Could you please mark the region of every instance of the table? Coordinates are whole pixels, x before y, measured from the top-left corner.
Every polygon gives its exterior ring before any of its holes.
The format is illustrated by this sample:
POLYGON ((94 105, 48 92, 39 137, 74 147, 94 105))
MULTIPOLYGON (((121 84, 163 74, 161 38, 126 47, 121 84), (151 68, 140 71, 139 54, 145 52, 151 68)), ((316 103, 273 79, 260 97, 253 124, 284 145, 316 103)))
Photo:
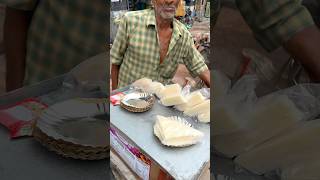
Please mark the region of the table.
POLYGON ((223 157, 215 154, 211 154, 211 161, 213 162, 212 169, 212 173, 216 180, 222 179, 235 180, 280 180, 278 176, 275 174, 271 174, 267 177, 254 174, 246 170, 242 169, 240 170, 237 166, 232 160, 233 159, 223 157))
POLYGON ((2 180, 20 180, 18 179, 28 180, 40 179, 53 180, 107 180, 110 175, 109 165, 109 161, 105 160, 95 161, 84 161, 65 158, 49 151, 34 139, 30 137, 11 140, 9 138, 7 129, 0 125, 0 142, 1 146, 0 151, 0 176, 2 180))
POLYGON ((143 113, 132 113, 125 110, 118 106, 114 106, 110 105, 110 119, 111 125, 115 127, 128 137, 132 141, 144 152, 147 154, 165 170, 176 179, 185 179, 189 180, 196 179, 200 174, 205 165, 210 161, 210 124, 194 123, 194 127, 204 133, 202 141, 195 145, 182 148, 170 148, 162 145, 158 139, 153 135, 153 126, 155 122, 155 115, 159 115, 168 116, 177 115, 177 111, 172 108, 162 106, 156 101, 151 110, 143 113))
MULTIPOLYGON (((73 160, 75 159, 66 158, 49 151, 43 146, 31 137, 21 138, 11 140, 9 137, 9 131, 4 126, 0 125, 0 180, 14 180, 18 179, 29 180, 39 179, 52 180, 102 180, 113 179, 111 173, 108 160, 91 161, 73 160)), ((75 92, 67 88, 61 88, 67 75, 65 74, 55 78, 16 90, 0 96, 0 106, 3 105, 13 104, 26 98, 40 96, 40 99, 50 105, 56 102, 66 99, 79 96, 86 96, 85 92, 80 90, 75 92)), ((96 59, 104 61, 104 56, 99 55, 92 59, 96 59)), ((100 67, 104 68, 107 66, 102 66, 100 67)), ((79 70, 78 66, 75 70, 79 70)))

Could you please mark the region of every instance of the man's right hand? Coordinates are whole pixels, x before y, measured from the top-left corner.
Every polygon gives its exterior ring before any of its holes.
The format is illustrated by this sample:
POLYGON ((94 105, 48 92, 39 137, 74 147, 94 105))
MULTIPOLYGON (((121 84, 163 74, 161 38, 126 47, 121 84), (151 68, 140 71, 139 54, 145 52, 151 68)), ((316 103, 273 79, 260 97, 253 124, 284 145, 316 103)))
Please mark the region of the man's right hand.
POLYGON ((296 34, 284 44, 285 49, 296 59, 299 60, 306 70, 307 70, 311 77, 314 82, 320 82, 320 53, 319 49, 320 43, 320 31, 315 25, 304 29, 296 34))

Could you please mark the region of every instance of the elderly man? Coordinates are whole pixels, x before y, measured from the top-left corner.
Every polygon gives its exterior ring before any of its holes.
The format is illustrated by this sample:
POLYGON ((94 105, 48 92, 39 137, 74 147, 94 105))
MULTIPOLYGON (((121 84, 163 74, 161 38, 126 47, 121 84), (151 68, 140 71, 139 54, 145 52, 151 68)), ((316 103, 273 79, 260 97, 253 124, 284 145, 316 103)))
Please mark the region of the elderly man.
POLYGON ((196 49, 191 35, 185 27, 178 21, 174 17, 178 5, 180 0, 152 0, 154 8, 141 11, 129 12, 125 14, 120 25, 113 45, 110 53, 112 62, 112 89, 121 88, 129 84, 138 79, 145 77, 161 82, 165 84, 170 82, 176 72, 179 62, 183 62, 194 77, 198 76, 204 81, 206 85, 210 87, 210 73, 205 63, 203 58, 196 49))

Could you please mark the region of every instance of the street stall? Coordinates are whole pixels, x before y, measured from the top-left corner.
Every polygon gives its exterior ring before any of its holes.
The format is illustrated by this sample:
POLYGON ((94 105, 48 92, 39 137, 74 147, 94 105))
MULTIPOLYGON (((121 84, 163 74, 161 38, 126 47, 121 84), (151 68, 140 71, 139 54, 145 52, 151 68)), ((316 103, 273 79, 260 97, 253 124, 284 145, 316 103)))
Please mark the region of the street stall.
MULTIPOLYGON (((185 116, 186 111, 182 112, 172 107, 172 104, 165 102, 164 97, 158 99, 159 95, 149 94, 151 99, 152 105, 140 112, 131 108, 123 104, 127 98, 140 91, 142 89, 136 89, 132 86, 116 90, 111 94, 110 117, 110 143, 113 154, 121 159, 131 170, 137 179, 156 179, 160 178, 165 179, 206 179, 210 178, 209 172, 210 162, 210 125, 206 121, 202 121, 194 117, 185 116), (166 133, 166 128, 172 129, 170 135, 166 133), (175 140, 165 139, 165 137, 175 137, 175 140), (164 126, 165 122, 168 123, 168 127, 164 126)), ((208 93, 208 89, 202 89, 204 94, 208 93)), ((175 86, 173 85, 164 86, 164 87, 175 86)), ((206 98, 202 98, 204 103, 206 98)), ((210 108, 208 106, 202 109, 210 108)), ((210 103, 210 100, 206 101, 210 103)))
MULTIPOLYGON (((210 96, 209 89, 203 87, 203 82, 193 79, 181 61, 176 73, 171 82, 164 84, 145 78, 137 80, 128 86, 112 91, 110 98, 110 124, 111 166, 113 174, 119 179, 210 179, 210 127, 209 123, 210 119, 210 96), (185 85, 188 81, 195 81, 190 89, 191 84, 185 85), (177 84, 185 84, 181 86, 177 84)), ((186 1, 180 1, 175 15, 178 20, 184 24, 186 28, 190 30, 192 23, 192 13, 189 7, 185 9, 186 1)), ((198 50, 204 54, 208 54, 209 36, 209 28, 210 20, 206 19, 206 32, 197 31, 194 35, 200 34, 196 40, 198 50)), ((122 15, 115 10, 112 20, 115 31, 122 15)))
POLYGON ((109 175, 107 169, 107 161, 102 159, 109 157, 109 140, 107 134, 108 123, 107 120, 108 108, 106 108, 107 86, 105 82, 106 76, 105 60, 107 54, 104 53, 88 59, 76 67, 68 73, 55 78, 44 81, 34 85, 21 88, 3 95, 0 98, 0 123, 3 125, 0 130, 1 154, 1 178, 8 179, 104 179, 109 175), (78 161, 80 160, 97 160, 95 161, 78 161))

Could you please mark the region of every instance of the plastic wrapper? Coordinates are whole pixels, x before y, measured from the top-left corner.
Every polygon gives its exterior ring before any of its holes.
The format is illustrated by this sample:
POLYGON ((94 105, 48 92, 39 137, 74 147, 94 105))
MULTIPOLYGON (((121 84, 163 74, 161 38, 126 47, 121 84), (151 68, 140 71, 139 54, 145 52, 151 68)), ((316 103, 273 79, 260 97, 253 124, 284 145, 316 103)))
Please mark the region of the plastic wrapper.
POLYGON ((51 105, 69 99, 80 97, 87 98, 98 97, 102 98, 103 97, 108 97, 110 93, 108 88, 109 86, 106 80, 107 78, 107 69, 105 60, 107 57, 107 53, 102 53, 92 57, 84 61, 76 66, 69 72, 63 75, 63 80, 61 85, 59 84, 60 87, 56 88, 52 91, 40 97, 41 101, 48 105, 51 105))
POLYGON ((106 79, 107 79, 108 69, 106 65, 106 61, 108 54, 106 53, 102 53, 98 55, 90 58, 83 62, 79 64, 75 67, 67 74, 63 84, 64 87, 71 89, 74 91, 80 91, 85 92, 92 91, 96 91, 98 90, 107 93, 109 92, 108 89, 109 86, 106 79))
POLYGON ((229 92, 227 96, 228 99, 232 99, 235 102, 239 104, 243 103, 247 103, 246 104, 255 102, 257 100, 257 96, 255 90, 259 81, 258 82, 258 78, 254 75, 244 75, 243 77, 236 82, 228 92, 229 92))
POLYGON ((277 74, 276 72, 277 72, 274 67, 271 60, 267 57, 252 49, 249 49, 247 48, 242 50, 242 55, 244 56, 248 63, 245 69, 244 70, 241 74, 242 75, 245 73, 252 74, 256 74, 258 78, 259 78, 261 82, 267 82, 273 79, 277 74))
POLYGON ((192 86, 191 85, 187 83, 182 89, 181 94, 185 97, 190 94, 192 86))
POLYGON ((230 90, 231 86, 231 81, 226 75, 221 72, 217 70, 213 70, 212 72, 213 80, 213 99, 216 101, 221 100, 219 99, 223 100, 225 95, 227 95, 229 90, 230 90))
POLYGON ((204 97, 207 99, 210 99, 210 88, 204 88, 206 87, 199 89, 193 89, 192 85, 188 83, 182 88, 181 94, 185 97, 189 95, 190 93, 199 91, 202 95, 204 97))
POLYGON ((207 99, 210 99, 210 88, 203 88, 198 91, 207 99))
POLYGON ((319 87, 315 85, 298 85, 290 88, 275 92, 263 97, 257 98, 254 89, 255 89, 257 80, 254 76, 248 75, 242 78, 233 86, 228 95, 223 102, 219 102, 215 103, 214 109, 213 138, 214 144, 217 151, 229 157, 233 157, 250 150, 271 138, 293 127, 299 122, 315 118, 319 113, 319 101, 314 92, 319 87))
POLYGON ((320 165, 320 157, 315 157, 307 161, 300 162, 289 167, 282 169, 280 174, 281 180, 316 180, 320 179, 320 173, 319 169, 320 165))
POLYGON ((148 78, 143 78, 139 79, 133 82, 132 85, 134 87, 136 87, 144 90, 148 89, 148 87, 152 84, 152 80, 148 78))
POLYGON ((162 83, 155 81, 153 81, 151 85, 146 88, 145 91, 149 93, 154 94, 158 97, 160 97, 160 93, 163 88, 164 90, 164 85, 162 83))
POLYGON ((244 74, 255 74, 259 80, 259 85, 257 86, 257 90, 258 96, 262 96, 267 94, 276 90, 278 90, 278 81, 280 77, 278 77, 279 75, 278 70, 276 70, 272 63, 271 59, 270 59, 264 55, 252 49, 244 49, 243 48, 242 53, 244 60, 244 65, 242 71, 241 73, 240 71, 240 76, 244 74))
POLYGON ((250 110, 249 106, 258 98, 255 95, 255 90, 257 79, 254 75, 245 75, 237 82, 235 84, 232 89, 228 90, 229 93, 224 96, 223 100, 218 99, 214 102, 213 111, 214 116, 213 117, 213 128, 212 135, 217 135, 233 133, 240 130, 245 128, 245 122, 247 118, 245 117, 250 113, 246 111, 250 110))
POLYGON ((161 97, 160 91, 164 89, 164 85, 162 83, 155 81, 150 80, 152 79, 146 78, 142 78, 135 81, 131 84, 131 88, 140 91, 142 91, 156 95, 158 98, 162 98, 161 97))
POLYGON ((320 147, 319 143, 320 129, 320 118, 315 120, 309 121, 298 124, 293 128, 271 139, 248 152, 242 154, 235 159, 236 163, 249 170, 258 174, 263 174, 275 170, 280 169, 283 176, 288 176, 295 173, 301 177, 303 176, 303 172, 315 173, 315 169, 312 169, 317 161, 320 157, 320 147), (300 173, 294 172, 294 169, 301 172, 300 173), (303 166, 301 165, 308 165, 311 167, 303 166))
POLYGON ((186 103, 186 99, 185 96, 182 95, 182 88, 179 84, 175 83, 174 84, 170 84, 165 86, 164 87, 159 93, 160 100, 160 104, 164 105, 165 106, 171 106, 178 105, 186 103))
POLYGON ((279 91, 274 93, 274 94, 287 95, 295 104, 298 108, 300 110, 301 110, 304 115, 304 120, 310 120, 314 119, 319 116, 320 112, 319 105, 320 107, 320 84, 310 83, 306 84, 301 84, 285 89, 279 91))
MULTIPOLYGON (((244 109, 246 110, 244 106, 239 107, 237 104, 229 101, 230 102, 220 103, 215 103, 213 107, 213 129, 211 134, 214 136, 220 135, 224 135, 241 131, 243 129, 245 129, 245 125, 246 119, 245 115, 246 115, 243 110, 244 109)), ((215 144, 216 146, 216 141, 215 144)))
MULTIPOLYGON (((205 101, 205 100, 210 99, 210 88, 203 88, 192 91, 192 86, 189 84, 188 84, 182 89, 182 93, 181 94, 186 98, 187 102, 183 104, 174 106, 174 108, 178 110, 178 111, 187 112, 191 109, 189 108, 194 108, 202 103, 206 102, 205 101), (199 94, 200 92, 200 96, 199 94)), ((198 114, 191 117, 195 120, 206 123, 208 122, 207 116, 210 116, 210 105, 206 111, 201 114, 198 114), (199 120, 199 116, 203 117, 202 120, 202 121, 199 120)), ((183 115, 187 116, 189 115, 185 114, 183 115)))

